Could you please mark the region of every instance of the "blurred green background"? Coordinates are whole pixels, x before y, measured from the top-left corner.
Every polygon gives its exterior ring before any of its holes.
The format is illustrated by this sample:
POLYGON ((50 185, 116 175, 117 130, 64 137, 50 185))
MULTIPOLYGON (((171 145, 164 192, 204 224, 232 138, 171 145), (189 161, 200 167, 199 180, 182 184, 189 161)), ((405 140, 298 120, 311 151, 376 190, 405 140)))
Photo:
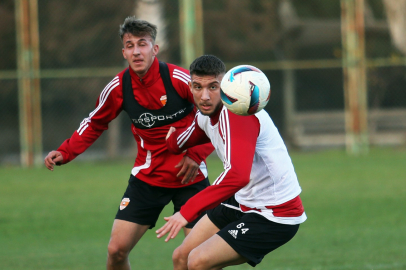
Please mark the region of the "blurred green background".
MULTIPOLYGON (((188 67, 192 60, 185 61, 185 52, 195 47, 195 53, 214 54, 224 61, 229 69, 238 64, 249 64, 259 67, 267 76, 271 84, 271 98, 266 108, 290 149, 304 150, 326 148, 344 148, 346 143, 346 125, 349 120, 345 115, 344 67, 345 53, 342 12, 344 3, 363 6, 364 35, 359 42, 364 41, 364 51, 355 62, 365 62, 366 79, 367 130, 370 146, 406 146, 406 44, 401 33, 406 33, 406 0, 228 0, 125 0, 118 2, 107 0, 68 1, 58 0, 1 0, 0 5, 0 165, 26 165, 21 154, 34 151, 36 164, 42 166, 42 156, 56 148, 79 127, 80 122, 93 110, 98 96, 115 75, 127 66, 121 52, 122 45, 118 35, 119 26, 127 16, 133 15, 150 21, 158 25, 157 43, 161 47, 157 59, 188 67), (37 20, 31 17, 27 24, 32 26, 33 36, 37 33, 39 41, 22 51, 20 19, 17 15, 22 6, 38 12, 37 20), (23 90, 20 79, 24 73, 39 85, 39 89, 23 90), (23 73, 21 61, 36 55, 39 59, 36 67, 23 73), (185 8, 185 4, 196 5, 196 21, 192 16, 187 20, 181 18, 194 11, 185 8), (24 104, 23 93, 32 95, 33 104, 24 104), (185 38, 186 27, 196 31, 189 38, 185 38), (34 149, 25 145, 33 141, 34 149)), ((134 140, 130 130, 131 123, 126 115, 122 114, 110 124, 109 129, 79 159, 99 159, 125 157, 133 158, 136 152, 134 140)))

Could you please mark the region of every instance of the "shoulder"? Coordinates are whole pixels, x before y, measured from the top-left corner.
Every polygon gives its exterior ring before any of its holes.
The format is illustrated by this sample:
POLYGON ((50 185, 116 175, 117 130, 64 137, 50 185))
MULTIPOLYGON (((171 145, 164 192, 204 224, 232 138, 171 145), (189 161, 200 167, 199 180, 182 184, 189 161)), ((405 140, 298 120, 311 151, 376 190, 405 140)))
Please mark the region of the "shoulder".
POLYGON ((182 67, 178 66, 174 64, 169 63, 165 63, 167 64, 170 71, 171 72, 175 72, 173 71, 180 72, 181 72, 187 75, 188 77, 189 75, 189 71, 186 69, 182 67))
POLYGON ((114 95, 121 95, 122 83, 122 79, 123 75, 128 68, 127 68, 118 73, 111 81, 109 81, 105 87, 102 92, 103 97, 106 97, 110 95, 110 93, 113 93, 118 92, 114 95))
POLYGON ((167 63, 168 68, 170 73, 172 82, 175 83, 180 83, 188 85, 190 78, 189 72, 188 70, 173 64, 167 63))
POLYGON ((244 116, 238 115, 231 112, 230 112, 224 105, 220 116, 220 120, 223 124, 221 125, 227 127, 232 130, 238 130, 238 132, 257 132, 257 130, 259 130, 261 123, 260 119, 258 119, 256 115, 252 115, 244 116))
POLYGON ((127 68, 123 70, 118 73, 110 82, 107 86, 114 84, 115 86, 115 87, 120 85, 120 86, 122 85, 122 81, 124 73, 129 69, 127 68))
POLYGON ((119 88, 121 89, 122 81, 122 74, 119 73, 108 83, 103 91, 109 90, 110 91, 114 89, 119 88))
POLYGON ((252 116, 255 116, 261 124, 262 127, 262 125, 269 126, 274 126, 274 124, 269 114, 263 108, 262 110, 254 115, 252 116))
MULTIPOLYGON (((120 90, 122 89, 123 79, 124 74, 129 71, 129 68, 126 68, 124 69, 118 73, 108 85, 110 84, 114 84, 114 87, 119 89, 120 90)), ((130 76, 131 78, 131 75, 130 76)))
POLYGON ((225 121, 225 120, 239 123, 250 122, 254 121, 257 122, 258 122, 256 115, 245 115, 247 116, 238 115, 234 113, 227 109, 227 107, 223 106, 220 115, 220 120, 225 121))

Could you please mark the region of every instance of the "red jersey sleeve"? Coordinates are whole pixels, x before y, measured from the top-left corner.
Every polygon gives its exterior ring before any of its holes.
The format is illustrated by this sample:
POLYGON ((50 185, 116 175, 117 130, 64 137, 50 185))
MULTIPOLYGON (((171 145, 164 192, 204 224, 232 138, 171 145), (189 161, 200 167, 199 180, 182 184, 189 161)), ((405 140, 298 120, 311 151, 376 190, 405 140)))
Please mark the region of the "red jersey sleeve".
POLYGON ((258 119, 254 116, 240 116, 230 113, 225 109, 220 118, 223 123, 219 123, 221 135, 224 139, 224 158, 223 162, 224 170, 218 177, 213 184, 189 199, 185 205, 183 205, 180 211, 183 217, 190 222, 196 218, 204 211, 215 207, 225 200, 229 198, 250 182, 250 174, 256 146, 257 138, 259 134, 260 125, 258 119))
POLYGON ((202 145, 198 145, 194 147, 187 149, 187 150, 185 155, 187 156, 193 160, 198 164, 199 164, 207 158, 214 150, 214 148, 210 141, 207 143, 202 145))
POLYGON ((88 147, 92 145, 103 132, 103 131, 108 129, 108 124, 122 111, 122 92, 120 82, 120 76, 116 76, 104 89, 101 93, 96 103, 96 108, 90 113, 88 117, 83 120, 78 128, 69 139, 65 140, 57 150, 60 151, 63 157, 63 165, 69 162, 85 151, 88 147))
POLYGON ((211 153, 214 149, 213 145, 210 142, 210 140, 205 133, 199 126, 196 121, 199 112, 190 126, 182 129, 176 129, 166 141, 167 147, 169 151, 175 154, 180 154, 185 150, 192 147, 196 147, 200 145, 204 147, 210 145, 211 149, 211 153))

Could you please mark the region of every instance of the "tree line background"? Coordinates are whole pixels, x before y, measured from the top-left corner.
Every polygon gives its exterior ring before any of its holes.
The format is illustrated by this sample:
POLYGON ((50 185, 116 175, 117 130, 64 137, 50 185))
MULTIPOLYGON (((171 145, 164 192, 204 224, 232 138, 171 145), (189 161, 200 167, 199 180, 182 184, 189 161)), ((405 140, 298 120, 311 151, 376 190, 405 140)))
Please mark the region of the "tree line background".
MULTIPOLYGON (((341 55, 340 18, 340 1, 311 0, 307 1, 295 0, 289 1, 290 9, 282 9, 283 0, 203 0, 204 48, 205 54, 214 54, 227 63, 249 63, 262 61, 340 59, 341 55)), ((118 36, 118 28, 125 18, 135 13, 136 1, 89 0, 85 1, 39 0, 40 60, 41 69, 67 69, 113 67, 118 72, 126 67, 121 52, 122 45, 118 36)), ((104 87, 116 74, 106 77, 60 78, 41 79, 43 135, 44 152, 55 149, 78 128, 80 122, 93 110, 97 97, 104 87)), ((303 69, 295 71, 297 111, 324 111, 344 108, 342 69, 338 68, 322 69, 303 69)), ((388 66, 368 69, 368 105, 372 108, 406 108, 406 66, 388 66)), ((17 80, 0 78, 0 164, 15 163, 18 159, 19 145, 17 80)), ((403 57, 401 51, 393 45, 382 0, 367 0, 366 28, 366 58, 395 57, 403 57)), ((17 70, 16 57, 16 32, 13 0, 1 0, 0 5, 0 72, 17 70)), ((158 56, 159 60, 180 64, 179 0, 161 0, 165 25, 165 48, 158 56)), ((266 109, 271 115, 279 129, 283 131, 283 113, 282 70, 264 70, 270 80, 272 88, 271 100, 266 109)), ((121 132, 120 149, 126 149, 134 145, 130 129, 130 121, 124 116, 119 125, 121 132)), ((99 156, 105 152, 107 138, 104 134, 91 148, 87 156, 99 156)), ((130 154, 137 150, 130 148, 130 154)))

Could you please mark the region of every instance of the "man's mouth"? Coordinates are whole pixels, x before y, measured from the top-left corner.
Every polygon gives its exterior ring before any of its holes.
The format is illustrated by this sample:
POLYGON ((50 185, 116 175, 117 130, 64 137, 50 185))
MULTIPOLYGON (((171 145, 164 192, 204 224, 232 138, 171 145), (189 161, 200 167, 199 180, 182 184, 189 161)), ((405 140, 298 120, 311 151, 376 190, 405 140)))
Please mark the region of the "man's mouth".
POLYGON ((211 108, 211 104, 200 104, 200 107, 203 109, 207 110, 211 108))

